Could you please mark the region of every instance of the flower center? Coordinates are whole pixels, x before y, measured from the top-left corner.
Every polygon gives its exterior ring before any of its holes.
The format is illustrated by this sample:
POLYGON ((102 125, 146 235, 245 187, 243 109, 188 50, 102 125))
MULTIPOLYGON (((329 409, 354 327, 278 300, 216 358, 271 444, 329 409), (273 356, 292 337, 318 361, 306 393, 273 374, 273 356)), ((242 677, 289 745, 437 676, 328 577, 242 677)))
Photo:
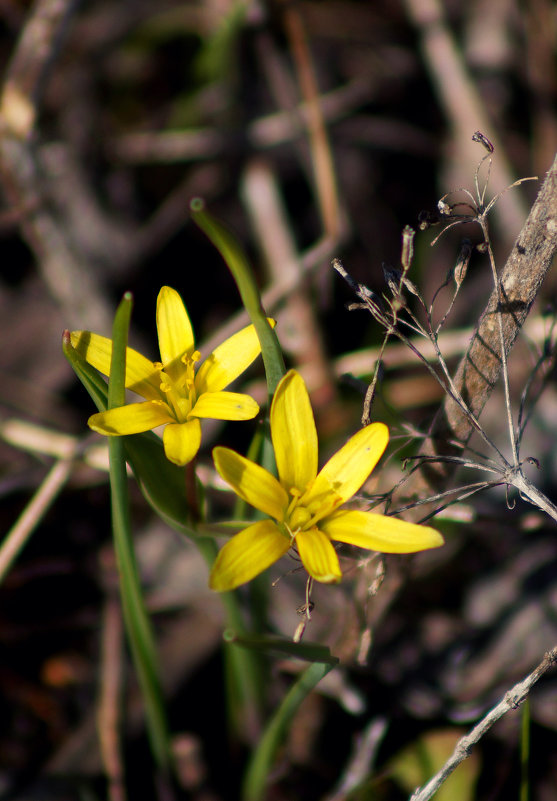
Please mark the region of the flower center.
POLYGON ((290 491, 292 498, 285 514, 284 522, 284 526, 293 541, 298 532, 308 530, 315 526, 316 521, 321 516, 315 514, 301 502, 301 492, 295 488, 291 488, 290 491))
POLYGON ((331 482, 327 482, 320 493, 316 493, 312 482, 303 492, 296 488, 290 488, 288 491, 291 498, 282 521, 278 521, 283 528, 284 533, 294 542, 297 533, 315 528, 320 521, 332 513, 345 501, 335 490, 331 482))
POLYGON ((289 518, 289 525, 294 530, 300 530, 306 528, 311 519, 310 512, 306 508, 298 506, 299 507, 294 508, 289 518))
POLYGON ((170 413, 178 423, 186 422, 197 399, 194 380, 195 374, 195 364, 200 358, 200 351, 195 351, 190 354, 184 354, 180 360, 181 364, 177 368, 173 364, 173 377, 164 369, 162 364, 158 363, 161 391, 165 394, 170 413))

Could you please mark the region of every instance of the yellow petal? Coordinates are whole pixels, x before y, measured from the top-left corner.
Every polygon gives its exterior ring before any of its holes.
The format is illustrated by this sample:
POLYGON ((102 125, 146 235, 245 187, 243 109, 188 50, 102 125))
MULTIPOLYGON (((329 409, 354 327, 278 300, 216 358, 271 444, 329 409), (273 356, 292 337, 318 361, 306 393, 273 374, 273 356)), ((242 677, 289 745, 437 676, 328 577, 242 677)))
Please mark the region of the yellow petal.
MULTIPOLYGON (((161 399, 159 375, 155 368, 153 363, 132 348, 126 348, 126 366, 125 383, 126 387, 150 400, 161 399)), ((71 343, 75 350, 90 364, 106 376, 110 375, 110 370, 112 354, 112 340, 88 331, 73 331, 71 335, 71 343)))
MULTIPOLYGON (((254 327, 250 325, 233 335, 220 345, 204 360, 196 374, 195 383, 197 393, 214 392, 222 390, 244 372, 260 353, 260 344, 254 327)), ((269 323, 274 327, 275 321, 268 318, 269 323)))
POLYGON ((289 550, 290 542, 279 530, 275 523, 269 520, 263 520, 253 524, 236 535, 223 546, 219 553, 212 569, 208 585, 214 590, 221 591, 231 590, 255 577, 284 555, 289 550))
POLYGON ((196 455, 199 450, 201 442, 201 426, 199 420, 194 419, 184 423, 177 423, 173 422, 165 427, 163 434, 163 442, 166 457, 172 462, 181 466, 188 464, 196 455))
POLYGON ((309 483, 315 479, 317 473, 318 445, 315 423, 307 389, 301 375, 292 369, 281 379, 274 394, 270 415, 272 440, 276 459, 278 473, 281 483, 288 490, 295 487, 303 493, 309 483))
POLYGON ((312 502, 329 494, 332 489, 337 496, 341 498, 343 503, 352 497, 364 483, 384 452, 389 436, 387 427, 381 423, 373 423, 360 430, 338 451, 331 458, 321 470, 311 488, 303 500, 304 505, 311 505, 312 502))
POLYGON ((248 503, 281 523, 289 502, 287 493, 274 476, 260 466, 229 449, 221 447, 217 447, 212 450, 216 469, 224 480, 232 487, 235 493, 248 503))
POLYGON ((302 562, 306 570, 314 579, 323 583, 338 583, 342 577, 337 554, 328 537, 316 527, 305 531, 301 531, 296 534, 295 542, 302 562))
POLYGON ((106 435, 127 435, 145 432, 171 420, 168 409, 161 401, 147 401, 142 403, 136 403, 112 409, 105 412, 94 414, 88 419, 88 425, 96 432, 106 435))
POLYGON ((218 392, 209 392, 200 396, 191 412, 192 415, 201 418, 208 418, 222 420, 246 420, 251 419, 257 415, 259 411, 259 407, 255 400, 249 395, 224 391, 218 392))
POLYGON ((422 525, 418 525, 392 517, 370 512, 360 511, 339 510, 320 522, 320 528, 334 540, 354 545, 358 547, 385 553, 411 553, 441 546, 444 542, 444 538, 435 529, 422 525))
POLYGON ((190 354, 194 349, 194 337, 191 324, 183 302, 179 294, 173 289, 167 286, 163 286, 158 294, 156 316, 159 345, 161 360, 166 370, 170 369, 171 378, 176 379, 183 368, 178 364, 173 367, 172 363, 179 360, 184 353, 190 354))

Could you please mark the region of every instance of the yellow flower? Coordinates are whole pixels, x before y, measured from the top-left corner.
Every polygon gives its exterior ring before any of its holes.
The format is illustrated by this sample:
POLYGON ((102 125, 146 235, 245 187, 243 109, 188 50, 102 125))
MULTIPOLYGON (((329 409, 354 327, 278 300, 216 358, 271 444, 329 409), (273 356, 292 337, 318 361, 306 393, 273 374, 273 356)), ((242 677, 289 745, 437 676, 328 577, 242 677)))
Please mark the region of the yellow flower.
MULTIPOLYGON (((260 345, 253 326, 248 326, 232 336, 214 350, 197 369, 200 353, 195 348, 192 326, 180 295, 172 288, 163 286, 158 296, 156 318, 161 362, 152 362, 132 348, 127 348, 125 386, 145 398, 145 402, 133 403, 90 416, 88 423, 93 430, 108 436, 135 434, 164 425, 163 441, 166 458, 179 465, 185 465, 195 457, 201 442, 201 430, 200 419, 209 418, 224 420, 248 420, 258 415, 259 407, 255 400, 246 394, 223 391, 225 387, 238 377, 260 353, 260 345)), ((72 345, 87 361, 105 375, 109 375, 112 352, 112 340, 87 331, 74 331, 71 335, 72 345)))
POLYGON ((326 583, 339 582, 342 576, 336 551, 331 541, 341 542, 376 551, 391 553, 409 553, 441 546, 444 540, 434 529, 371 512, 338 509, 359 490, 382 455, 388 442, 388 429, 383 423, 374 423, 360 430, 335 454, 318 473, 318 445, 316 429, 307 389, 300 375, 292 370, 285 375, 277 387, 271 407, 271 433, 279 480, 257 464, 224 447, 217 447, 212 451, 216 469, 238 496, 271 518, 256 522, 231 538, 219 552, 210 576, 210 588, 220 591, 230 590, 252 579, 285 554, 294 545, 307 572, 316 580, 326 583))

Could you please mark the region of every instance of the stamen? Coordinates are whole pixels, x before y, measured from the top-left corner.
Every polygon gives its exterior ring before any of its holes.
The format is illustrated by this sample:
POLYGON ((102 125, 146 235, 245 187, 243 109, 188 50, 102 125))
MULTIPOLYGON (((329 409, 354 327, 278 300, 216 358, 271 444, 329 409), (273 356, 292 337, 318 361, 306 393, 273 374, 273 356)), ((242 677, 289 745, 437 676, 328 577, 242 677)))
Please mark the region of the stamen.
POLYGON ((290 517, 291 514, 298 503, 301 495, 300 491, 295 487, 289 489, 289 494, 291 494, 292 498, 287 508, 286 513, 286 518, 290 517))
POLYGON ((290 544, 291 548, 294 544, 296 535, 298 533, 299 529, 293 532, 289 525, 286 523, 284 523, 284 527, 285 527, 289 535, 290 539, 290 544))
POLYGON ((319 496, 313 498, 309 504, 304 504, 304 508, 308 510, 311 515, 306 528, 312 528, 319 521, 342 505, 345 500, 332 489, 324 492, 319 496))
POLYGON ((309 523, 311 516, 309 510, 302 506, 298 505, 293 509, 289 519, 291 525, 297 530, 305 530, 309 523))
POLYGON ((161 369, 159 372, 160 374, 160 382, 161 380, 160 388, 162 392, 167 393, 176 392, 180 392, 168 374, 161 369))

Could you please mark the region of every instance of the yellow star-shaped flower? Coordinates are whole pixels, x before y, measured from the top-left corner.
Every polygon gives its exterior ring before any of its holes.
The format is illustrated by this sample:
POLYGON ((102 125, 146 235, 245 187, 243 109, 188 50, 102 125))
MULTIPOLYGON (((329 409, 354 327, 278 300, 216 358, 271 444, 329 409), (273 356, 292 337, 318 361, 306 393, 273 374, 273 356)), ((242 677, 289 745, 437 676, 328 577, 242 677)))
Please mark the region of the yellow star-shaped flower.
MULTIPOLYGON (((260 353, 260 345, 253 325, 244 328, 215 349, 197 369, 200 353, 196 350, 192 326, 180 295, 172 288, 164 286, 158 295, 156 317, 161 362, 152 362, 132 348, 127 348, 125 386, 145 398, 144 402, 134 403, 92 415, 87 422, 93 430, 108 436, 136 434, 164 425, 163 441, 166 458, 179 465, 186 465, 196 456, 201 442, 200 419, 247 420, 257 416, 259 405, 248 395, 223 390, 245 370, 260 353)), ((71 332, 71 344, 89 364, 109 376, 112 352, 112 340, 87 331, 71 332)))
POLYGON ((210 587, 219 591, 231 590, 255 577, 285 554, 294 544, 306 570, 315 580, 326 583, 339 582, 342 576, 333 540, 376 551, 391 553, 409 553, 441 546, 445 540, 434 529, 372 512, 338 509, 359 490, 383 454, 388 441, 388 429, 383 423, 374 423, 360 430, 335 454, 318 473, 318 445, 316 429, 307 389, 300 375, 292 370, 285 375, 278 385, 272 402, 270 418, 272 439, 278 472, 278 479, 263 468, 229 449, 218 446, 212 451, 216 469, 237 495, 269 517, 251 525, 231 538, 220 551, 211 572, 210 587))

